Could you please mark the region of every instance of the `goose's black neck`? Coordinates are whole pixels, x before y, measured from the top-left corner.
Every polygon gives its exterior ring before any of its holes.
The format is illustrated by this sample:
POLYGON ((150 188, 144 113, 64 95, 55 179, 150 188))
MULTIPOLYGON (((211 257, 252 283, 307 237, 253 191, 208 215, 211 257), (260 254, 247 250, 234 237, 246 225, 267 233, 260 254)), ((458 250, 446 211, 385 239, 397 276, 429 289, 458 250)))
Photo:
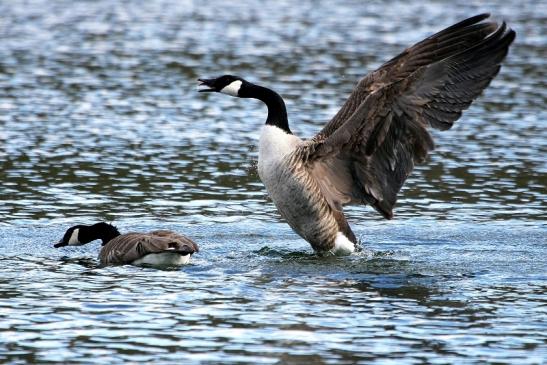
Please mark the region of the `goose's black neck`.
POLYGON ((266 122, 267 125, 275 126, 283 130, 287 133, 292 134, 292 133, 289 127, 286 107, 284 101, 280 95, 274 91, 270 89, 250 83, 248 83, 244 89, 245 90, 240 91, 239 97, 254 98, 260 100, 265 103, 268 109, 268 116, 266 122))
POLYGON ((103 222, 97 223, 88 227, 88 229, 84 232, 80 231, 80 236, 83 234, 88 236, 89 240, 101 239, 103 246, 111 240, 116 237, 120 235, 120 233, 116 227, 110 224, 103 222))

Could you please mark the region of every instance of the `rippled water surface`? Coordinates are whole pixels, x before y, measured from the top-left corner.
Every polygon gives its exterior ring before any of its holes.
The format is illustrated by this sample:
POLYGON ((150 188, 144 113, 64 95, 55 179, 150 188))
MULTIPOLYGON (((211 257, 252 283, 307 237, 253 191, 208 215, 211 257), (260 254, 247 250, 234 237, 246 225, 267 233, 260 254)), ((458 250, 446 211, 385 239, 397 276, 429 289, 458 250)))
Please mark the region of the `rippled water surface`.
POLYGON ((355 1, 244 2, 136 1, 33 1, 0 2, 0 345, 0 363, 88 363, 281 364, 456 363, 541 364, 547 362, 547 266, 546 201, 547 5, 529 0, 512 4, 500 1, 369 2, 355 1), (276 89, 286 100, 293 132, 311 137, 338 109, 359 78, 412 43, 456 21, 485 10, 507 20, 518 36, 499 76, 450 131, 435 134, 437 148, 426 164, 417 168, 403 187, 393 221, 385 221, 367 206, 348 209, 349 219, 365 250, 345 258, 320 258, 279 218, 256 173, 258 131, 265 118, 265 109, 259 102, 196 93, 196 78, 232 73, 276 89), (111 220, 123 231, 165 228, 184 232, 200 243, 202 251, 194 256, 192 265, 177 269, 159 270, 127 266, 100 268, 96 257, 100 244, 56 250, 52 247, 69 225, 111 220))

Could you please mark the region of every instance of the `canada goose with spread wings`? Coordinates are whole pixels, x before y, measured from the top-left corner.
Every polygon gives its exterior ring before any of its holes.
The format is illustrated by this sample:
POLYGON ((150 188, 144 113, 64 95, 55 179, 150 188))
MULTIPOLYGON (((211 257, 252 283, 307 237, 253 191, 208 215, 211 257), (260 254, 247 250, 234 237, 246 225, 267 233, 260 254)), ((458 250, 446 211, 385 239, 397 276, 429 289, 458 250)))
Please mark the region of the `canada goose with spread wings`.
POLYGON ((301 140, 290 131, 284 100, 273 90, 251 83, 237 76, 227 75, 212 79, 199 79, 202 92, 219 92, 242 98, 254 98, 266 103, 268 115, 260 136, 258 169, 259 175, 281 215, 296 232, 310 243, 314 250, 321 253, 348 254, 354 251, 357 240, 343 213, 343 206, 350 204, 369 204, 387 219, 391 219, 398 192, 416 163, 423 163, 435 144, 427 128, 447 130, 482 92, 497 74, 516 33, 503 23, 499 25, 488 19, 490 14, 481 14, 462 21, 427 38, 404 51, 361 79, 341 109, 316 136, 309 140, 301 140))

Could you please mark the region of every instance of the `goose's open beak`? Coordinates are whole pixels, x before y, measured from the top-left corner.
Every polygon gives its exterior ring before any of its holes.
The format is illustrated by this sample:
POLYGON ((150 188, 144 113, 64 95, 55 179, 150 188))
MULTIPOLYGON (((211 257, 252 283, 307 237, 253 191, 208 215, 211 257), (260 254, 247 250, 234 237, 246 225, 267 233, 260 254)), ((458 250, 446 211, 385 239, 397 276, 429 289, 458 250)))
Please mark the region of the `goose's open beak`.
POLYGON ((54 248, 58 248, 60 247, 67 246, 67 244, 62 242, 61 240, 60 242, 59 242, 55 244, 54 243, 54 248))
POLYGON ((216 91, 213 87, 213 83, 215 79, 200 79, 202 78, 198 79, 199 84, 198 85, 198 92, 212 92, 216 91))

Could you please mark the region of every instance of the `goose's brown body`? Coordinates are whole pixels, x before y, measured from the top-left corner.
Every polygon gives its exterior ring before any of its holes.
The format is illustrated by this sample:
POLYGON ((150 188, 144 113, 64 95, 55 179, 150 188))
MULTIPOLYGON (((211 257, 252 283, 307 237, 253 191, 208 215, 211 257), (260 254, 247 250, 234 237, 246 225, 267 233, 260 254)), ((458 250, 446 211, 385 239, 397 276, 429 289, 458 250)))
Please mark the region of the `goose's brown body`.
POLYGON ((355 236, 340 211, 333 209, 327 198, 322 192, 320 185, 312 170, 303 161, 300 153, 306 142, 293 135, 287 134, 276 126, 263 126, 260 140, 258 168, 259 175, 275 205, 281 215, 291 227, 297 233, 311 244, 314 250, 321 252, 344 253, 343 247, 336 247, 336 240, 349 240, 351 244, 357 243, 355 236))
POLYGON ((199 250, 197 244, 187 237, 168 230, 158 230, 147 233, 128 233, 117 236, 104 245, 100 251, 99 258, 101 264, 106 265, 147 263, 145 258, 150 255, 164 254, 163 257, 165 265, 178 265, 187 263, 193 253, 199 250))

